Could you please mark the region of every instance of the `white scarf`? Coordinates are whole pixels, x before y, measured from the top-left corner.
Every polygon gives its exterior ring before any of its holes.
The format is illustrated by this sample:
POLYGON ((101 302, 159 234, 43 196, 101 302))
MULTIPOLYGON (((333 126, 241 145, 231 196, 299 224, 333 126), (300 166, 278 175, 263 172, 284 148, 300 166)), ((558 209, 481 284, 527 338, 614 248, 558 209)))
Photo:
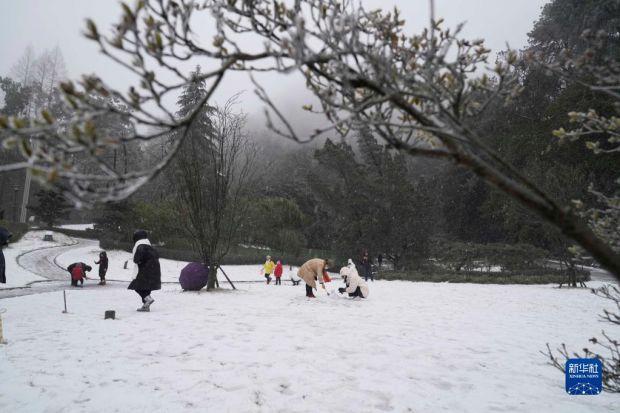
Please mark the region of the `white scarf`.
MULTIPOLYGON (((136 242, 133 248, 132 253, 132 262, 135 255, 136 251, 139 245, 151 245, 150 241, 147 239, 141 239, 136 242)), ((132 273, 134 279, 137 275, 139 270, 137 265, 134 261, 132 273)))

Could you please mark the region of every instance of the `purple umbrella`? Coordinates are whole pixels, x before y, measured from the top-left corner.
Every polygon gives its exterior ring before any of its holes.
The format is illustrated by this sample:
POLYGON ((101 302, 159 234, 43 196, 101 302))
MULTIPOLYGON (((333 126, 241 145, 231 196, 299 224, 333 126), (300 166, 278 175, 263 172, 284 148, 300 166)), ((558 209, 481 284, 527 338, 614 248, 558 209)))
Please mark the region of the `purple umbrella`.
POLYGON ((194 263, 190 263, 182 269, 179 279, 181 286, 184 290, 189 290, 196 291, 201 289, 207 285, 209 269, 202 264, 193 262, 194 263))

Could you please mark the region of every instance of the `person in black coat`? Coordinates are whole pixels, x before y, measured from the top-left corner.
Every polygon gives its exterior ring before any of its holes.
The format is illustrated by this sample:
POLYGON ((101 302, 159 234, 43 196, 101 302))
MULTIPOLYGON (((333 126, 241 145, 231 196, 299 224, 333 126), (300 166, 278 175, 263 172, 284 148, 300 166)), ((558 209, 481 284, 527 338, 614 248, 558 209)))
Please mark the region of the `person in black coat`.
POLYGON ((146 312, 150 311, 150 307, 154 300, 150 295, 152 291, 161 289, 161 272, 158 253, 151 245, 147 237, 147 232, 143 230, 137 230, 132 237, 135 244, 133 250, 133 260, 139 269, 136 276, 127 289, 135 290, 141 297, 143 304, 137 311, 142 311, 146 312))
POLYGON ((108 267, 108 259, 107 254, 105 251, 101 251, 99 257, 99 261, 94 261, 96 262, 94 263, 99 265, 99 274, 100 280, 99 285, 105 285, 106 283, 105 277, 108 267))
POLYGON ((372 270, 370 258, 369 254, 367 250, 364 250, 363 254, 360 260, 360 263, 362 268, 365 281, 369 281, 368 280, 369 277, 374 283, 374 277, 372 273, 372 270))
POLYGON ((6 228, 0 227, 0 283, 6 283, 6 268, 4 255, 1 249, 6 245, 8 245, 8 242, 12 235, 6 228))

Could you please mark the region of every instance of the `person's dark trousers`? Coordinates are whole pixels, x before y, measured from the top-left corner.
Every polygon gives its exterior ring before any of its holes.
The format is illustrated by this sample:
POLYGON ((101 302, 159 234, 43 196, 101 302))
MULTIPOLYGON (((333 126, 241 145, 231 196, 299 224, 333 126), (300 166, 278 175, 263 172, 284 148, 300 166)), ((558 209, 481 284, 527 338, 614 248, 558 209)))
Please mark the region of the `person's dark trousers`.
POLYGON ((354 292, 353 293, 349 293, 349 297, 359 297, 364 298, 364 297, 359 286, 358 286, 354 292))
POLYGON ((280 277, 276 277, 275 284, 277 285, 281 285, 281 279, 280 277))
POLYGON ((307 284, 306 285, 306 296, 310 297, 313 296, 314 296, 312 289, 312 287, 307 284))
POLYGON ((135 290, 137 294, 139 294, 141 298, 143 303, 145 302, 145 298, 150 295, 151 291, 152 290, 135 290))
POLYGON ((71 282, 71 286, 73 286, 77 287, 78 285, 78 280, 73 280, 72 278, 71 282))
POLYGON ((268 284, 270 284, 271 279, 270 274, 265 274, 266 282, 268 284))

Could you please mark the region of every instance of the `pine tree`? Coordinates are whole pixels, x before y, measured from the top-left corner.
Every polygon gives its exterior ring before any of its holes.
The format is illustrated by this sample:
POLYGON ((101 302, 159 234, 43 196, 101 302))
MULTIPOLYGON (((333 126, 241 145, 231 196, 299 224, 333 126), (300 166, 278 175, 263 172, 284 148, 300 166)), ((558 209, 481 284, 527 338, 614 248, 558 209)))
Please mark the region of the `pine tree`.
MULTIPOLYGON (((177 115, 180 118, 186 117, 195 110, 207 94, 206 85, 205 81, 200 79, 200 67, 198 66, 195 71, 191 74, 194 81, 185 85, 182 92, 177 101, 178 108, 177 115)), ((204 140, 212 134, 213 126, 209 114, 213 112, 214 108, 203 102, 203 106, 191 125, 186 139, 191 141, 204 140)))
POLYGON ((67 216, 71 208, 71 206, 62 195, 54 191, 40 190, 35 195, 37 201, 37 205, 29 207, 29 208, 34 215, 48 227, 52 227, 61 219, 67 216))

